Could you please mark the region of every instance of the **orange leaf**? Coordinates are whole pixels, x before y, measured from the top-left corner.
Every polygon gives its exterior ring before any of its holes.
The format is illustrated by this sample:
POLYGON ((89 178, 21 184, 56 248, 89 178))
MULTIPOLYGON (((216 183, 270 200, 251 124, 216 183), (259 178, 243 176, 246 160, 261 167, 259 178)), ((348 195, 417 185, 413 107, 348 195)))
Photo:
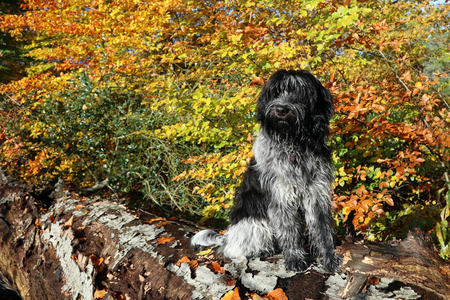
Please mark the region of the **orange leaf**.
POLYGON ((94 293, 94 298, 97 299, 102 299, 106 296, 107 292, 106 290, 96 290, 94 293))
POLYGON ((392 198, 388 197, 384 197, 385 202, 389 205, 392 206, 394 206, 394 202, 392 198))
POLYGON ((440 269, 440 273, 444 275, 445 276, 449 276, 450 274, 450 268, 445 266, 441 266, 440 269))
POLYGON ((216 274, 218 273, 223 274, 225 273, 225 269, 218 263, 216 262, 212 262, 210 266, 210 269, 216 274))
POLYGON ((228 292, 219 300, 240 300, 241 298, 240 299, 238 288, 236 287, 235 289, 228 292))
POLYGON ((87 207, 86 206, 82 204, 80 204, 76 206, 75 207, 76 210, 83 208, 87 207))
POLYGON ((251 84, 250 82, 250 86, 259 86, 264 85, 264 79, 263 79, 259 77, 255 77, 254 79, 253 77, 251 84))
POLYGON ((196 260, 190 260, 188 257, 184 256, 183 258, 179 259, 175 265, 180 267, 181 263, 188 263, 190 267, 192 270, 196 269, 198 265, 198 261, 196 260))
POLYGON ((104 260, 104 258, 100 257, 100 259, 97 255, 93 254, 90 256, 92 263, 93 261, 94 267, 98 268, 103 262, 104 260))
POLYGON ((173 240, 175 238, 173 237, 162 237, 157 240, 157 244, 165 244, 173 240))
POLYGON ((194 270, 195 269, 198 267, 198 261, 196 260, 191 260, 189 263, 190 269, 194 270))
POLYGON ((64 223, 64 227, 68 228, 71 227, 72 227, 73 223, 73 219, 74 219, 73 215, 64 223))
POLYGON ((158 221, 166 221, 166 219, 164 218, 153 218, 155 219, 151 219, 147 221, 143 221, 146 223, 152 223, 158 221))
POLYGON ((189 263, 190 261, 190 259, 188 257, 184 256, 184 257, 178 260, 175 265, 180 266, 181 263, 189 263))
POLYGON ((382 217, 386 216, 385 215, 385 214, 384 210, 380 208, 381 209, 377 209, 375 212, 382 217))
POLYGON ((284 292, 281 288, 278 288, 268 293, 266 296, 269 300, 288 300, 288 299, 284 292))
POLYGON ((162 226, 171 224, 171 222, 166 221, 162 221, 158 223, 157 226, 162 226))
POLYGON ((236 280, 231 278, 229 279, 227 279, 226 282, 226 286, 234 286, 236 284, 236 280))

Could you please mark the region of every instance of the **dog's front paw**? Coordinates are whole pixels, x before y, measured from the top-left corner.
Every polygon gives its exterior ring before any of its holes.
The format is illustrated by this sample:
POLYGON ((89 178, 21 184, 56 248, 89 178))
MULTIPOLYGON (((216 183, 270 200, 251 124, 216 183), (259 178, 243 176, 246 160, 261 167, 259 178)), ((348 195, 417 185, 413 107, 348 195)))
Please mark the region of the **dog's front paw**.
POLYGON ((339 266, 342 262, 342 258, 337 255, 337 254, 333 252, 333 253, 323 258, 323 262, 322 260, 323 265, 331 271, 334 272, 341 272, 339 266))
POLYGON ((302 257, 288 257, 290 258, 286 258, 285 264, 286 270, 291 271, 298 272, 302 272, 306 270, 309 266, 308 261, 307 263, 306 258, 302 257))

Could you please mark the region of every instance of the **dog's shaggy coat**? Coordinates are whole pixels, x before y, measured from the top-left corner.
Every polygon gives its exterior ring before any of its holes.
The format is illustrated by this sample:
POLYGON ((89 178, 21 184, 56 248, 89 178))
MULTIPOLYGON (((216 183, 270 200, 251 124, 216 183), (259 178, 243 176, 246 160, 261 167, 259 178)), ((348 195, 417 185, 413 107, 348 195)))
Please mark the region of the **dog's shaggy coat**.
POLYGON ((332 271, 337 271, 340 259, 335 253, 330 205, 331 190, 333 175, 331 153, 326 144, 326 138, 329 133, 329 121, 333 113, 333 104, 331 94, 313 75, 306 71, 291 71, 281 70, 274 73, 262 89, 257 104, 257 119, 261 124, 261 130, 253 146, 253 157, 244 176, 243 181, 235 196, 234 205, 230 217, 230 225, 225 235, 220 235, 211 230, 204 230, 195 235, 190 242, 195 246, 221 245, 220 251, 228 258, 268 256, 282 250, 287 270, 302 271, 308 267, 307 256, 304 246, 308 240, 313 254, 321 258, 324 265, 332 271))

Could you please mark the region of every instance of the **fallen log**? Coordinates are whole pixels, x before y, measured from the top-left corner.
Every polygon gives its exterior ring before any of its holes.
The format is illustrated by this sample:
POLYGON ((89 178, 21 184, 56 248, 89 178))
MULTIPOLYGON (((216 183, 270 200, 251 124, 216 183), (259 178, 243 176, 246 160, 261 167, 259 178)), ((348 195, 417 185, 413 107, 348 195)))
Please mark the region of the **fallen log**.
POLYGON ((426 239, 421 231, 417 229, 414 231, 410 232, 407 238, 403 241, 382 244, 370 242, 360 243, 348 243, 343 245, 338 248, 338 252, 344 257, 343 270, 352 275, 343 293, 343 297, 348 297, 356 295, 364 286, 368 279, 372 277, 379 278, 387 278, 398 281, 405 282, 415 285, 431 292, 445 299, 450 299, 450 265, 439 257, 435 250, 431 249, 432 245, 431 241, 426 239))
POLYGON ((176 219, 165 219, 145 212, 133 211, 118 203, 97 196, 83 197, 68 191, 61 185, 43 192, 35 191, 33 186, 19 183, 9 176, 0 171, 0 271, 19 293, 22 299, 217 299, 233 294, 242 299, 266 295, 266 299, 281 299, 285 296, 290 299, 339 299, 366 294, 378 299, 393 297, 405 299, 449 299, 449 264, 441 259, 428 246, 423 235, 418 231, 412 232, 409 238, 402 242, 391 244, 361 243, 347 242, 336 249, 344 258, 342 269, 345 273, 330 274, 317 263, 305 272, 300 274, 285 271, 282 256, 277 256, 267 259, 254 259, 226 260, 216 254, 214 249, 198 252, 189 247, 189 239, 199 227, 188 222, 176 219))

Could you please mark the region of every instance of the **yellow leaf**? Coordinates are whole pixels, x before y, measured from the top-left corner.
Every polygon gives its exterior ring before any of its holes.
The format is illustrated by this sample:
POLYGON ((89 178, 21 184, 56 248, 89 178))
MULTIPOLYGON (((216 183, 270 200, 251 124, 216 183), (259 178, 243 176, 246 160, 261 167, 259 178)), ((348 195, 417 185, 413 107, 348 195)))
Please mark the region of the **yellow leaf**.
POLYGON ((204 256, 211 253, 212 249, 208 249, 197 253, 196 255, 199 256, 204 256))

